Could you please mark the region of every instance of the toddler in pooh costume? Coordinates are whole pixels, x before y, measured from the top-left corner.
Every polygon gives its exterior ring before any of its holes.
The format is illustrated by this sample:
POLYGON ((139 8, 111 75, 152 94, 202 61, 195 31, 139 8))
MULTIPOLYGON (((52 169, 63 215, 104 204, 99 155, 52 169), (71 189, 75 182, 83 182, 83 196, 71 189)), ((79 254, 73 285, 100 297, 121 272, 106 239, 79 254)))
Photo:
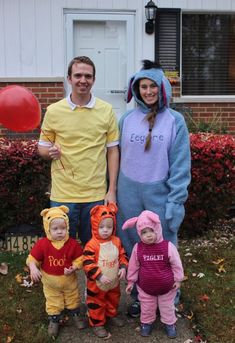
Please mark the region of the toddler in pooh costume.
POLYGON ((46 237, 38 240, 32 249, 26 261, 26 263, 30 270, 30 275, 33 282, 38 282, 42 279, 44 295, 46 299, 46 311, 49 317, 48 335, 55 338, 58 334, 60 317, 63 310, 67 309, 70 315, 72 315, 75 326, 79 329, 85 328, 86 324, 79 315, 79 295, 77 275, 75 271, 82 268, 82 257, 83 251, 78 242, 74 239, 69 237, 69 222, 67 214, 70 210, 65 206, 60 206, 42 210, 41 215, 43 218, 43 223, 46 237))

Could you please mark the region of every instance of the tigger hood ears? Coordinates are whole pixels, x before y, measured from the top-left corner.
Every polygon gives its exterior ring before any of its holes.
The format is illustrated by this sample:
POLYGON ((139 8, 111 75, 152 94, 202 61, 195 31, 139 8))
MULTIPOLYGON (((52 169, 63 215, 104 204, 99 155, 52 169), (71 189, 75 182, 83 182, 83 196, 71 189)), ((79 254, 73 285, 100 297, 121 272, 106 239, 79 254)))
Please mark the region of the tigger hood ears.
POLYGON ((116 214, 118 210, 118 209, 115 203, 110 203, 107 205, 97 205, 91 209, 90 214, 91 214, 91 218, 92 234, 94 236, 98 239, 100 240, 100 237, 98 231, 100 223, 103 219, 108 218, 112 218, 114 226, 113 234, 115 234, 116 230, 116 214))

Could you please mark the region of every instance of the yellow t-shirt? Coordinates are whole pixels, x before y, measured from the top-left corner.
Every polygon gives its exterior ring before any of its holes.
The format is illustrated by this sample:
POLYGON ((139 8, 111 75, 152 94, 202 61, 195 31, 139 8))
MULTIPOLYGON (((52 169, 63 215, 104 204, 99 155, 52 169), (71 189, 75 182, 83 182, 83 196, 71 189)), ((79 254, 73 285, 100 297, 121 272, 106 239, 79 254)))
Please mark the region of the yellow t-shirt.
POLYGON ((51 200, 62 202, 89 202, 102 200, 106 192, 106 172, 107 166, 106 159, 107 145, 118 140, 119 136, 118 128, 116 118, 111 105, 105 102, 100 99, 96 98, 94 108, 78 107, 72 110, 66 99, 61 100, 56 103, 49 106, 45 115, 41 130, 40 141, 44 141, 59 144, 61 148, 62 154, 61 160, 53 160, 51 166, 51 175, 52 181, 51 196, 51 200))

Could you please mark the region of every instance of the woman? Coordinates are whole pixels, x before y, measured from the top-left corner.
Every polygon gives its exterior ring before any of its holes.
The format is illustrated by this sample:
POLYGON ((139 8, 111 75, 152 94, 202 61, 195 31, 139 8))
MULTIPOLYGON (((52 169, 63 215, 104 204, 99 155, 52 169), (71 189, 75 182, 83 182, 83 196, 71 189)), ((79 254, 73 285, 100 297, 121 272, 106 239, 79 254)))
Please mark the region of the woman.
MULTIPOLYGON (((117 218, 118 222, 118 234, 121 239, 128 256, 130 256, 134 245, 139 239, 136 230, 122 231, 122 225, 127 219, 138 216, 143 210, 150 210, 159 215, 163 229, 163 237, 177 246, 177 233, 185 215, 184 204, 188 195, 187 188, 190 182, 190 169, 191 165, 189 135, 185 120, 181 114, 169 108, 171 96, 171 86, 160 66, 154 62, 144 60, 142 69, 130 79, 127 98, 128 103, 134 97, 137 106, 132 110, 125 113, 120 120, 120 143, 121 159, 117 193, 117 198, 119 210, 117 218)), ((139 316, 139 301, 134 301, 128 312, 133 316, 139 316)), ((137 300, 136 291, 132 297, 137 300)))

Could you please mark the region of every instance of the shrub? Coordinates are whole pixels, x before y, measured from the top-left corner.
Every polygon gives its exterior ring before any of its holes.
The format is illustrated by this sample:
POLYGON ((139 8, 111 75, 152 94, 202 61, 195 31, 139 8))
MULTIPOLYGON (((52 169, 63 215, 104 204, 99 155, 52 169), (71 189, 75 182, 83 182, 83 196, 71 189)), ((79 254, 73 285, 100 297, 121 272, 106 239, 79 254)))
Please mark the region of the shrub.
POLYGON ((37 140, 10 140, 6 138, 0 138, 0 195, 1 199, 0 216, 0 232, 6 231, 9 226, 17 226, 25 223, 40 227, 41 223, 40 210, 44 208, 48 205, 48 198, 46 194, 50 180, 50 163, 41 159, 38 155, 37 150, 37 140))
MULTIPOLYGON (((190 234, 194 235, 210 228, 214 221, 223 218, 233 201, 235 182, 234 172, 235 150, 235 137, 228 135, 217 135, 202 133, 197 134, 190 134, 192 161, 192 180, 189 190, 189 197, 186 203, 186 215, 181 231, 183 235, 190 234)), ((18 140, 9 140, 5 138, 0 138, 0 194, 1 198, 0 217, 0 232, 4 231, 10 226, 18 226, 22 224, 29 224, 36 225, 41 227, 41 222, 40 211, 49 205, 46 193, 50 183, 50 162, 42 160, 38 155, 37 150, 37 140, 31 140, 24 141, 18 140)))
POLYGON ((199 134, 190 134, 192 161, 192 180, 189 189, 189 197, 186 203, 186 216, 182 228, 183 232, 194 234, 210 229, 214 222, 225 217, 228 210, 234 201, 235 181, 234 173, 235 169, 235 138, 230 135, 215 135, 207 133, 201 133, 199 134))
POLYGON ((224 134, 228 133, 228 124, 223 121, 223 118, 221 113, 217 113, 213 114, 212 118, 206 120, 202 119, 198 119, 194 118, 192 108, 184 105, 180 103, 172 103, 170 107, 179 112, 184 116, 189 132, 194 133, 200 133, 204 132, 208 133, 208 132, 216 134, 224 134))

